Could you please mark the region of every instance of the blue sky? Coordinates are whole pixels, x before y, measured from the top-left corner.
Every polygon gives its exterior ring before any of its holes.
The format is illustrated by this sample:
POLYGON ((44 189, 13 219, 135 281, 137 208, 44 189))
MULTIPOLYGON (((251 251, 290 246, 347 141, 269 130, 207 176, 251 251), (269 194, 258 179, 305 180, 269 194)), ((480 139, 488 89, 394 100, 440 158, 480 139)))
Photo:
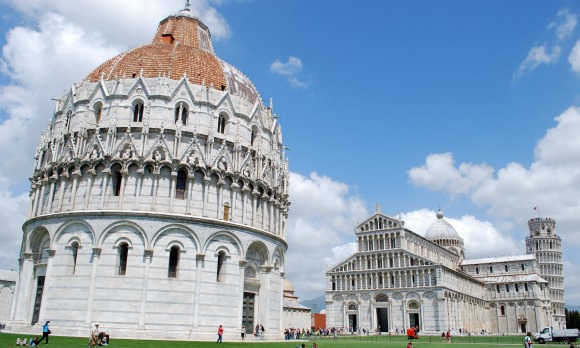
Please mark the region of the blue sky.
MULTIPOLYGON (((580 225, 580 167, 580 30, 577 25, 580 6, 576 1, 318 1, 224 0, 220 1, 192 1, 192 8, 210 28, 216 55, 240 69, 252 80, 266 104, 272 97, 275 112, 280 118, 291 171, 291 209, 288 230, 287 274, 300 298, 309 299, 324 294, 324 269, 353 251, 354 226, 373 212, 378 202, 387 215, 403 217, 407 226, 422 235, 435 218, 434 212, 441 206, 447 218, 466 240, 466 257, 523 254, 528 219, 537 216, 537 211, 558 221, 558 231, 565 243, 566 302, 580 305, 578 262, 573 256, 580 243, 577 230, 580 225)), ((0 150, 0 217, 7 225, 0 233, 0 268, 15 268, 27 203, 34 149, 53 108, 50 98, 58 97, 75 82, 79 82, 98 64, 129 48, 149 43, 160 20, 184 7, 183 0, 122 1, 83 1, 0 0, 0 46, 0 150)))

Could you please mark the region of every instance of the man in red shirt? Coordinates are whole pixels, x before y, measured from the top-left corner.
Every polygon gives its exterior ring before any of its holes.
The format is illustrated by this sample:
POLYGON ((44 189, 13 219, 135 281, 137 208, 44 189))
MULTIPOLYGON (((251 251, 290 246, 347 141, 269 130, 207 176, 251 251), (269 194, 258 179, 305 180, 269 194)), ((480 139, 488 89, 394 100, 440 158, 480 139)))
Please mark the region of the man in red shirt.
POLYGON ((220 325, 218 329, 218 339, 216 343, 222 343, 222 339, 223 331, 224 331, 222 325, 220 325))

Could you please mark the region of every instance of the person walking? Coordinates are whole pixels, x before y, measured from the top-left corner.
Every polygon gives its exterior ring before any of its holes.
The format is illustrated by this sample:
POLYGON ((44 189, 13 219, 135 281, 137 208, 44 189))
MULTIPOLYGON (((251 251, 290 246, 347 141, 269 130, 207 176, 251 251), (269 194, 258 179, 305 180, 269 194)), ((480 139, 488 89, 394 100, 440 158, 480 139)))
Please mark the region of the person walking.
POLYGON ((532 333, 528 331, 524 339, 524 344, 525 348, 532 348, 532 345, 533 347, 531 336, 532 338, 532 333))
POLYGON ((222 343, 223 330, 224 332, 222 325, 220 325, 218 329, 218 333, 217 331, 218 337, 218 341, 217 339, 216 343, 222 343))
POLYGON ((44 325, 43 326, 43 333, 42 338, 38 341, 38 345, 39 343, 46 339, 45 344, 48 344, 49 342, 49 336, 51 333, 49 326, 50 321, 46 321, 44 325))

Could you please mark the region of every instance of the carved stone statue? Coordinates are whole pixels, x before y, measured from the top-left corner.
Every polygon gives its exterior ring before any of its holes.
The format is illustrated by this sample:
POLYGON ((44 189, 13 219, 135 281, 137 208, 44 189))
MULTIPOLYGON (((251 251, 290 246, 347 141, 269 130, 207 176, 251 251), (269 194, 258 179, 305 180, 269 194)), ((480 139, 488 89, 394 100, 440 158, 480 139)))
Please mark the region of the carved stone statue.
POLYGON ((218 168, 223 171, 227 171, 228 164, 225 158, 225 157, 222 156, 218 162, 218 168))
POLYGON ((123 153, 122 155, 122 159, 124 160, 128 160, 129 159, 133 156, 130 155, 132 155, 131 150, 130 148, 126 148, 123 153))

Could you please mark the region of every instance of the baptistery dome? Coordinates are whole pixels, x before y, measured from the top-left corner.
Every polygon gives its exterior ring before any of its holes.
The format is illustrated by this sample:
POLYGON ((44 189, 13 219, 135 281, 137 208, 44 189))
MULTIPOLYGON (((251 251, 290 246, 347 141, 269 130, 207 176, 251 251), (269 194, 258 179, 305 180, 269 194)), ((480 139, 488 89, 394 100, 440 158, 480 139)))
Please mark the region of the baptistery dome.
POLYGON ((52 329, 62 334, 84 335, 91 323, 97 321, 114 337, 131 337, 206 339, 213 338, 217 327, 222 324, 227 334, 238 339, 240 326, 250 331, 259 322, 272 337, 282 334, 281 317, 286 245, 285 232, 289 204, 288 185, 289 169, 283 146, 281 128, 271 108, 264 106, 256 89, 247 77, 215 55, 208 27, 186 8, 162 20, 151 43, 125 52, 103 63, 58 100, 54 114, 42 135, 36 152, 28 219, 24 224, 20 275, 10 327, 21 332, 36 332, 43 320, 50 319, 52 329))
POLYGON ((206 85, 219 90, 226 90, 233 94, 241 95, 253 103, 260 97, 249 79, 234 67, 219 59, 214 53, 209 30, 201 21, 188 10, 182 10, 168 17, 161 22, 151 44, 138 47, 124 52, 102 64, 90 73, 87 78, 90 82, 97 82, 101 79, 108 80, 121 77, 132 78, 139 76, 146 78, 152 78, 167 77, 175 79, 185 78, 189 82, 199 85, 206 85))

